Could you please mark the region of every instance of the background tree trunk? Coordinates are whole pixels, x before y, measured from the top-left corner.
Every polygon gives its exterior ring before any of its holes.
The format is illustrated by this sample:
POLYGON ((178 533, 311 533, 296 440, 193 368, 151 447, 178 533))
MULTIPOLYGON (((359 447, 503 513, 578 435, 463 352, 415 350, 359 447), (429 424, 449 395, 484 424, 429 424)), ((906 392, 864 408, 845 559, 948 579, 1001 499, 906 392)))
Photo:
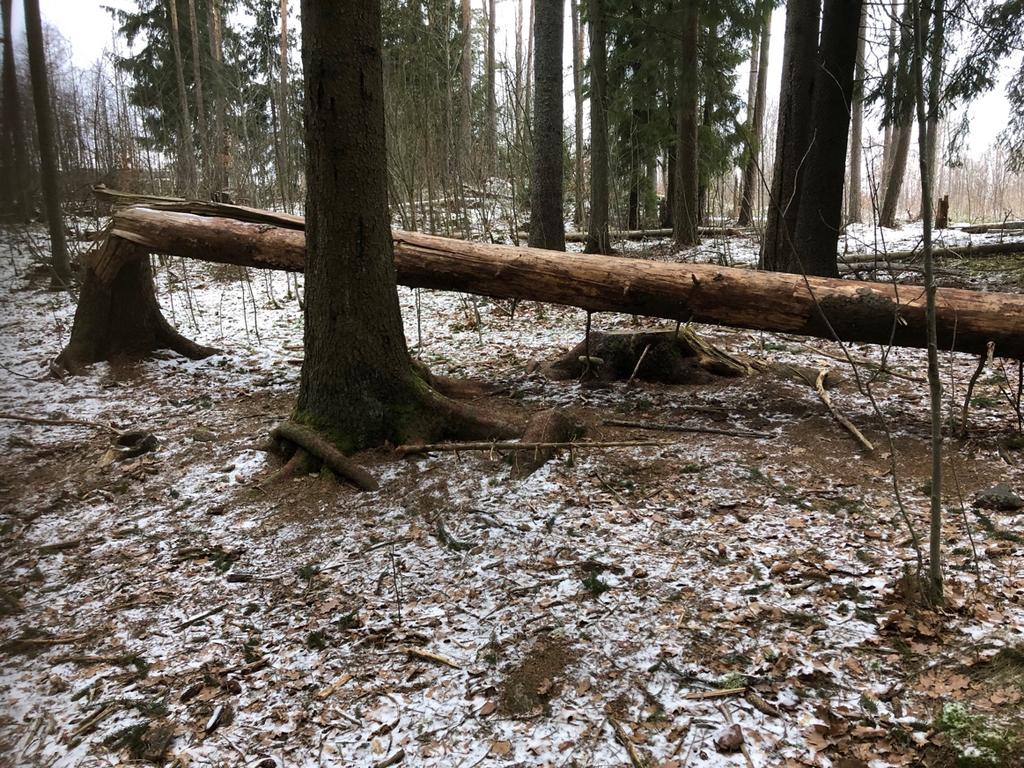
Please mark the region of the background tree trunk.
POLYGON ((199 139, 203 155, 203 172, 201 176, 201 181, 205 191, 209 186, 209 173, 211 152, 205 105, 200 50, 199 28, 197 22, 195 6, 195 0, 188 0, 188 8, 192 53, 192 64, 196 103, 197 122, 199 134, 199 139))
POLYGON ((849 182, 847 198, 847 223, 862 222, 861 202, 862 196, 862 172, 863 159, 862 154, 864 107, 865 53, 868 15, 870 7, 869 3, 863 3, 857 43, 854 82, 853 87, 849 158, 849 182))
POLYGON ((461 0, 461 22, 460 31, 462 35, 462 45, 460 63, 460 87, 461 93, 460 126, 460 155, 464 160, 463 165, 472 163, 470 159, 473 150, 472 135, 472 15, 471 0, 461 0))
POLYGON ((563 174, 563 124, 562 60, 564 0, 539 0, 535 14, 534 36, 536 43, 533 131, 533 164, 531 178, 531 216, 529 246, 564 251, 563 174))
POLYGON ((289 208, 294 201, 291 164, 290 139, 290 115, 288 93, 288 74, 289 70, 288 57, 288 0, 280 0, 279 74, 278 94, 278 106, 280 129, 281 165, 278 172, 283 176, 281 182, 283 202, 289 208))
POLYGON ((212 162, 212 178, 211 185, 215 195, 215 199, 219 200, 228 187, 227 143, 225 134, 226 124, 226 85, 224 81, 223 62, 222 33, 221 0, 210 0, 210 41, 213 78, 212 87, 215 102, 214 113, 214 132, 212 146, 213 155, 212 162))
POLYGON ((496 0, 488 0, 488 27, 486 73, 485 143, 488 174, 494 172, 494 162, 497 152, 497 121, 496 88, 496 0))
POLYGON ((763 11, 763 22, 760 30, 757 68, 756 87, 753 104, 753 115, 749 131, 749 144, 743 176, 740 210, 736 222, 743 227, 751 224, 758 190, 763 184, 761 177, 765 171, 759 167, 766 106, 766 94, 771 32, 772 5, 767 3, 763 11))
POLYGON ((699 203, 698 115, 699 101, 698 62, 699 0, 682 0, 677 99, 677 141, 675 203, 673 215, 674 237, 677 246, 687 247, 698 243, 699 203))
POLYGON ((821 0, 791 0, 787 3, 785 36, 774 169, 767 215, 765 237, 760 258, 761 268, 777 271, 799 271, 794 252, 794 237, 803 165, 810 141, 812 93, 815 79, 821 0))
POLYGON ((914 33, 911 3, 907 2, 902 20, 897 69, 893 97, 893 108, 895 117, 888 172, 884 185, 884 194, 882 199, 879 224, 884 227, 895 227, 912 135, 914 107, 912 68, 914 33))
POLYGON ((574 127, 575 131, 574 174, 575 190, 574 223, 579 228, 583 228, 584 218, 584 208, 583 204, 584 188, 583 135, 583 52, 582 27, 578 0, 570 0, 572 28, 573 54, 573 81, 575 116, 574 127))
POLYGON ((842 222, 844 182, 849 131, 854 72, 861 18, 862 0, 825 0, 824 4, 820 45, 810 118, 813 132, 810 146, 805 160, 806 170, 800 185, 800 193, 794 239, 802 271, 810 274, 838 277, 837 245, 842 222))
POLYGON ((592 253, 611 253, 609 230, 609 160, 606 25, 604 0, 588 0, 588 10, 590 29, 591 107, 591 185, 590 217, 585 252, 592 253))
POLYGON ((9 170, 3 174, 4 195, 3 204, 9 207, 10 212, 26 223, 31 218, 31 204, 28 157, 16 70, 12 24, 13 0, 2 0, 1 6, 3 27, 3 54, 2 85, 3 89, 2 118, 3 167, 9 170))
POLYGON ((179 100, 178 173, 178 193, 190 197, 196 195, 196 172, 194 152, 194 143, 192 139, 192 124, 189 104, 185 81, 180 39, 180 34, 176 0, 169 0, 169 9, 172 47, 174 53, 176 78, 179 100))
POLYGON ((72 280, 62 210, 58 161, 44 44, 41 20, 38 0, 25 0, 24 7, 30 71, 35 112, 40 160, 40 171, 46 216, 50 236, 53 277, 51 284, 55 287, 67 286, 72 280))

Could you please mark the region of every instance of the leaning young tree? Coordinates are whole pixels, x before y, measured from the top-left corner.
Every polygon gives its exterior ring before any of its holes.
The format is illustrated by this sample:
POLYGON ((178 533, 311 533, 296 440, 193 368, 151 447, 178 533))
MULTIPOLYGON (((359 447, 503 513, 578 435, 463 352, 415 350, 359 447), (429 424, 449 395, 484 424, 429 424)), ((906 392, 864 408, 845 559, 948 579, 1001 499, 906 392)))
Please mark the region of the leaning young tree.
POLYGON ((328 3, 305 0, 301 3, 305 104, 307 199, 307 239, 304 356, 297 406, 287 429, 276 433, 298 447, 291 461, 303 466, 311 454, 335 467, 332 457, 367 447, 454 434, 478 437, 508 435, 509 427, 476 415, 439 394, 415 368, 408 354, 398 300, 388 206, 380 0, 347 0, 328 3))
POLYGON ((71 282, 71 273, 61 204, 58 161, 50 94, 49 78, 47 69, 41 20, 38 0, 25 0, 24 7, 33 98, 35 110, 44 202, 51 244, 52 283, 53 287, 63 287, 71 282))

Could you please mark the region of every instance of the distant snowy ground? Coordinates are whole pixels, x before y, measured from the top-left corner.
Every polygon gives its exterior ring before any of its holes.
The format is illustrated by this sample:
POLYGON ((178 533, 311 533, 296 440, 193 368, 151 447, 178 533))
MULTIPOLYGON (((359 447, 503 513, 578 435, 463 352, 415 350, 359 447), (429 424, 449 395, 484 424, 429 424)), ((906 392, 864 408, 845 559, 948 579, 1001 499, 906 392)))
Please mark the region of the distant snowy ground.
MULTIPOLYGON (((651 432, 602 429, 602 417, 759 430, 770 439, 653 432, 668 445, 563 454, 526 480, 515 480, 501 458, 478 453, 400 460, 371 452, 364 461, 382 480, 382 491, 368 495, 312 477, 272 489, 258 486, 275 464, 254 446, 292 407, 302 353, 302 315, 281 274, 236 271, 173 259, 158 268, 160 302, 182 332, 225 351, 203 362, 169 356, 130 367, 102 365, 64 383, 45 377, 46 365, 68 339, 75 305, 71 296, 47 292, 24 235, 3 233, 0 248, 0 413, 93 420, 153 430, 160 448, 131 461, 104 464, 109 439, 100 429, 0 421, 0 634, 0 752, 11 765, 98 766, 145 758, 181 766, 377 766, 393 758, 408 766, 623 766, 634 754, 656 766, 906 765, 940 741, 929 727, 942 703, 961 699, 994 724, 1020 718, 1021 684, 990 673, 1005 650, 1024 647, 1024 556, 1019 515, 970 511, 973 492, 1001 481, 1024 492, 1021 454, 1010 441, 1016 421, 1005 400, 1014 370, 987 369, 976 392, 972 438, 951 450, 967 506, 962 513, 954 485, 945 526, 950 603, 945 611, 912 613, 892 589, 915 558, 893 497, 886 433, 832 345, 812 340, 702 327, 701 331, 731 352, 839 373, 834 401, 880 447, 868 456, 832 421, 810 388, 773 374, 702 387, 598 387, 550 382, 525 372, 529 360, 550 357, 582 338, 583 312, 524 302, 510 319, 508 303, 430 291, 399 290, 409 344, 434 371, 498 382, 523 408, 566 407, 594 424, 591 438, 650 439, 651 432), (718 751, 730 721, 742 727, 747 755, 718 751)), ((926 531, 927 393, 923 383, 884 375, 871 389, 892 429, 902 496, 919 533, 926 531)), ((923 353, 894 349, 888 363, 901 376, 922 377, 923 353)), ((943 362, 960 398, 975 361, 956 355, 943 362)), ((752 260, 749 240, 720 240, 736 263, 752 260)), ((594 327, 633 327, 629 317, 600 315, 594 327)), ((886 238, 889 249, 913 245, 909 227, 886 238)), ((877 348, 854 344, 854 356, 879 360, 877 348)))

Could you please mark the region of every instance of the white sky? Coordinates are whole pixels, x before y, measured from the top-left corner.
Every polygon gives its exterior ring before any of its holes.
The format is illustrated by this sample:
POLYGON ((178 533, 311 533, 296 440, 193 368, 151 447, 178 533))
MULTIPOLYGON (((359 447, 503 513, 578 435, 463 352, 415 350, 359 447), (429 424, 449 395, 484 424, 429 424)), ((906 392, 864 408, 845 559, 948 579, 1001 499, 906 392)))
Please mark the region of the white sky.
MULTIPOLYGON (((131 0, 39 0, 44 21, 55 26, 68 41, 72 49, 73 61, 77 67, 87 68, 111 48, 114 31, 113 21, 103 6, 131 9, 135 3, 131 0)), ((975 156, 983 154, 1007 123, 1008 107, 1002 84, 977 101, 971 109, 971 131, 969 153, 975 156)), ((784 9, 778 9, 773 16, 768 88, 769 100, 777 99, 780 76, 785 13, 784 9)), ((517 0, 498 0, 498 45, 505 47, 508 61, 514 59, 515 9, 517 0)), ((566 52, 565 57, 567 98, 566 121, 572 120, 571 90, 571 27, 567 17, 565 25, 566 52)), ((21 16, 22 3, 14 3, 14 26, 16 39, 23 38, 24 26, 21 16)), ((738 90, 745 100, 747 64, 743 63, 739 69, 738 90)), ((481 8, 488 0, 478 0, 474 4, 481 8)))

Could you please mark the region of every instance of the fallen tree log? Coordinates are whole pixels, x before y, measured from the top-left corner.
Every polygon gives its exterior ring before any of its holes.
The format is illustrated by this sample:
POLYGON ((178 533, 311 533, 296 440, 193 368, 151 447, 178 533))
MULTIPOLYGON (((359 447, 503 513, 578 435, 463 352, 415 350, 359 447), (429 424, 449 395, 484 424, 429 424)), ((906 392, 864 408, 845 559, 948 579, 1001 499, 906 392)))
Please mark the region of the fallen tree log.
MULTIPOLYGON (((614 312, 852 341, 923 348, 926 344, 924 294, 920 287, 755 271, 709 265, 672 263, 598 255, 576 254, 455 240, 416 233, 394 231, 394 252, 398 282, 408 286, 575 306, 593 312, 614 312)), ((217 211, 220 216, 196 215, 194 205, 169 203, 159 208, 136 206, 115 211, 105 239, 87 260, 87 271, 70 343, 58 361, 70 369, 117 353, 88 336, 111 325, 83 315, 83 307, 104 311, 91 296, 106 295, 107 313, 116 312, 117 298, 110 295, 120 273, 146 251, 243 266, 299 271, 304 268, 305 236, 296 218, 261 212, 256 222, 233 219, 237 206, 203 204, 202 211, 217 211)), ((997 356, 1024 360, 1024 295, 939 288, 937 294, 939 347, 981 355, 993 341, 997 356)), ((240 214, 252 218, 251 208, 240 214)), ((201 354, 200 348, 183 353, 201 354)))
MULTIPOLYGON (((1003 255, 1024 254, 1024 241, 1008 241, 1010 242, 988 243, 958 247, 938 247, 933 250, 933 256, 937 258, 974 258, 1003 255)), ((882 267, 890 263, 894 264, 911 262, 915 259, 923 258, 923 251, 918 250, 884 252, 869 254, 855 254, 839 255, 839 264, 871 264, 882 267)))
MULTIPOLYGON (((656 228, 644 230, 612 230, 609 238, 613 241, 654 239, 671 237, 673 233, 672 228, 656 228)), ((703 236, 729 237, 753 234, 753 230, 748 228, 728 227, 702 227, 698 227, 698 233, 703 236)), ((586 242, 589 233, 581 231, 566 231, 565 236, 565 242, 586 242)), ((527 240, 528 232, 519 232, 520 240, 527 240)))

